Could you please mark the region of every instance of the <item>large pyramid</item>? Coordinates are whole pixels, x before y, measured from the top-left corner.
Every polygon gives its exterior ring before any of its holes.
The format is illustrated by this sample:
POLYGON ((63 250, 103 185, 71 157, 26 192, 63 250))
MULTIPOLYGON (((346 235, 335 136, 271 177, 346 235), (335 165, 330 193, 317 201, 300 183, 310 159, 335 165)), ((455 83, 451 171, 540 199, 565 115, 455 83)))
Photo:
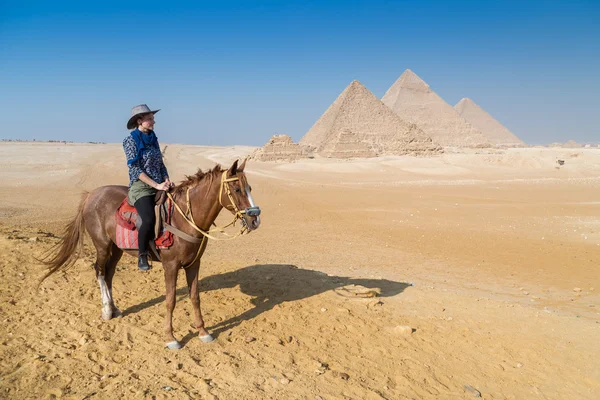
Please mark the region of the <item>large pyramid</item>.
POLYGON ((463 98, 454 107, 457 112, 460 115, 474 126, 480 130, 486 139, 495 145, 504 145, 508 146, 523 145, 522 141, 488 113, 471 100, 467 98, 463 98))
POLYGON ((485 146, 490 144, 479 130, 473 126, 458 114, 456 110, 435 93, 425 82, 408 68, 388 90, 382 99, 383 103, 404 120, 414 123, 436 142, 445 146, 474 147, 485 146))
POLYGON ((386 154, 400 155, 405 154, 422 154, 441 151, 441 147, 435 143, 413 124, 405 122, 384 105, 377 97, 358 81, 355 80, 344 90, 300 141, 301 145, 309 146, 315 149, 316 153, 326 157, 344 158, 369 157, 386 154))

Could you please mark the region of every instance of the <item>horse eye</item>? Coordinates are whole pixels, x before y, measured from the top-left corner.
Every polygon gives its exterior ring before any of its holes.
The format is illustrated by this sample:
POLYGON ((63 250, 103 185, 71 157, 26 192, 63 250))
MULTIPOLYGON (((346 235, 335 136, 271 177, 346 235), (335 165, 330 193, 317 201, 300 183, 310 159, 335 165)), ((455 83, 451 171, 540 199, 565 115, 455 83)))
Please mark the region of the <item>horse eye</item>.
POLYGON ((240 188, 236 188, 235 191, 236 193, 240 193, 241 191, 241 189, 240 188))
POLYGON ((252 191, 252 187, 250 185, 248 188, 250 192, 252 191))

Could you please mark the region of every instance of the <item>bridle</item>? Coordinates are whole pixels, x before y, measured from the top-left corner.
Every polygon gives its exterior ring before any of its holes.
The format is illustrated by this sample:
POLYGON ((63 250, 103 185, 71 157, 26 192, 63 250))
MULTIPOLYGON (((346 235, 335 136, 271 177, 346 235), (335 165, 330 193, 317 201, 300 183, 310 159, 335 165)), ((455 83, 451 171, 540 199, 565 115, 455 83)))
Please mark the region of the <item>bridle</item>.
MULTIPOLYGON (((247 184, 246 180, 238 176, 227 178, 227 171, 222 172, 219 193, 219 204, 224 208, 234 213, 233 221, 222 227, 212 224, 216 227, 207 231, 203 230, 196 225, 193 219, 190 197, 190 187, 187 188, 186 195, 186 204, 187 210, 185 213, 175 201, 171 193, 167 192, 167 196, 177 210, 190 226, 203 235, 197 254, 193 261, 184 268, 191 266, 202 254, 206 246, 207 239, 218 240, 232 240, 250 231, 243 215, 252 216, 259 216, 261 212, 260 208, 256 206, 250 207, 240 210, 232 194, 230 184, 232 182, 239 181, 241 187, 245 188, 247 184), (235 225, 238 220, 242 220, 242 226, 239 232, 232 236, 225 232, 225 228, 235 225), (230 203, 231 209, 223 203, 223 191, 227 194, 230 203), (210 233, 217 232, 227 237, 215 237, 210 233)), ((175 229, 181 233, 183 238, 186 239, 187 234, 175 229)))
POLYGON ((261 212, 260 208, 256 206, 249 207, 244 209, 245 210, 240 210, 235 201, 232 195, 230 186, 229 182, 239 181, 242 188, 247 188, 247 182, 244 175, 243 179, 238 176, 227 178, 226 175, 227 171, 222 173, 221 181, 221 185, 219 195, 219 202, 222 207, 228 209, 223 203, 222 200, 223 189, 224 189, 228 197, 233 210, 229 210, 234 213, 234 223, 237 219, 241 219, 245 227, 248 228, 244 219, 243 218, 244 215, 253 216, 259 216, 261 212))

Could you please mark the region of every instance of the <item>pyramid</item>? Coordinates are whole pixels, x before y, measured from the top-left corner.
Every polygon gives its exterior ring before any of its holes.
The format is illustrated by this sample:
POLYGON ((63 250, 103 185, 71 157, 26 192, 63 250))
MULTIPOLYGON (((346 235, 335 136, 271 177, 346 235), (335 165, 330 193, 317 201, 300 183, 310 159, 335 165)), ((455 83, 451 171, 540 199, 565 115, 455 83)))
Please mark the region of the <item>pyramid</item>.
POLYGON ((369 143, 361 139, 360 135, 348 129, 342 129, 331 135, 322 145, 319 150, 320 155, 331 158, 369 158, 376 157, 378 154, 374 147, 369 143))
POLYGON ((422 154, 441 151, 441 147, 435 143, 414 125, 402 120, 380 101, 377 97, 358 81, 355 80, 345 89, 299 142, 302 146, 309 146, 322 156, 341 158, 370 157, 386 154, 400 155, 405 154, 422 154))
POLYGON ((273 135, 269 141, 261 148, 258 149, 251 155, 251 159, 262 161, 287 161, 289 162, 308 157, 308 153, 305 148, 293 142, 292 138, 290 136, 281 134, 283 135, 273 135))
POLYGON ((560 147, 567 148, 581 148, 582 146, 582 145, 573 140, 569 140, 569 141, 565 143, 560 147))
POLYGON ((573 140, 569 140, 569 141, 565 143, 555 142, 549 145, 549 147, 554 148, 579 148, 583 147, 578 143, 573 140))
POLYGON ((435 93, 422 79, 408 68, 385 94, 381 101, 400 117, 405 120, 415 124, 436 142, 445 146, 472 147, 482 147, 489 146, 489 142, 480 131, 459 115, 456 110, 435 93))
POLYGON ((523 145, 524 143, 516 136, 484 110, 471 100, 467 98, 463 98, 456 104, 454 108, 458 113, 461 116, 482 132, 485 138, 491 143, 495 145, 504 145, 508 146, 523 145))

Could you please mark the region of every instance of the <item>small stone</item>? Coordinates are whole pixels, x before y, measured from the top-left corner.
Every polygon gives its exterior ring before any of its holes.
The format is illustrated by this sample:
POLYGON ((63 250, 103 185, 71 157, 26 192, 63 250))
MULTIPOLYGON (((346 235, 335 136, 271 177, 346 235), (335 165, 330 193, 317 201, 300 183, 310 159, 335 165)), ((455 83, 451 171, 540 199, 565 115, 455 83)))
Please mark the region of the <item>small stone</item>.
POLYGON ((402 335, 406 335, 407 336, 412 334, 413 330, 410 326, 396 326, 394 330, 398 333, 402 335))
POLYGON ((286 385, 290 383, 290 380, 286 378, 282 378, 278 381, 282 384, 286 385))
POLYGON ((582 290, 581 288, 577 287, 576 287, 572 290, 575 292, 581 292, 582 290))
POLYGON ((251 336, 247 336, 245 339, 246 343, 250 343, 256 341, 256 338, 251 336))
POLYGON ((82 345, 82 346, 86 344, 88 340, 87 339, 84 335, 79 341, 80 345, 82 345))
POLYGON ((349 375, 348 374, 343 372, 333 371, 332 374, 334 377, 339 378, 343 380, 347 380, 349 379, 349 375))
POLYGON ((516 366, 518 368, 520 368, 524 365, 521 363, 517 363, 516 366))
POLYGON ((39 238, 37 237, 31 237, 29 240, 29 241, 34 242, 38 242, 39 240, 39 238))
POLYGON ((286 339, 287 342, 290 343, 293 341, 293 337, 292 336, 288 336, 286 339))
POLYGON ((321 312, 325 312, 328 310, 325 308, 321 308, 321 312))
POLYGON ((163 390, 168 391, 172 391, 173 389, 173 388, 169 386, 165 386, 164 385, 163 390))
POLYGON ((380 294, 376 291, 374 290, 370 290, 361 294, 361 297, 371 298, 374 297, 378 297, 379 295, 380 294))
POLYGON ((523 294, 525 295, 529 295, 529 292, 528 291, 524 291, 523 294))
POLYGON ((319 368, 321 368, 328 369, 329 367, 328 363, 325 363, 318 361, 317 364, 319 368))
POLYGON ((473 394, 474 397, 478 397, 478 398, 482 397, 481 394, 481 392, 469 385, 464 385, 464 389, 468 392, 472 394, 473 394))
POLYGON ((453 319, 453 317, 449 317, 448 316, 447 321, 452 321, 453 319))
POLYGON ((315 400, 324 400, 323 397, 322 397, 318 395, 316 395, 315 398, 315 400))
POLYGON ((176 369, 179 370, 181 370, 183 368, 183 364, 179 363, 176 365, 176 369))

